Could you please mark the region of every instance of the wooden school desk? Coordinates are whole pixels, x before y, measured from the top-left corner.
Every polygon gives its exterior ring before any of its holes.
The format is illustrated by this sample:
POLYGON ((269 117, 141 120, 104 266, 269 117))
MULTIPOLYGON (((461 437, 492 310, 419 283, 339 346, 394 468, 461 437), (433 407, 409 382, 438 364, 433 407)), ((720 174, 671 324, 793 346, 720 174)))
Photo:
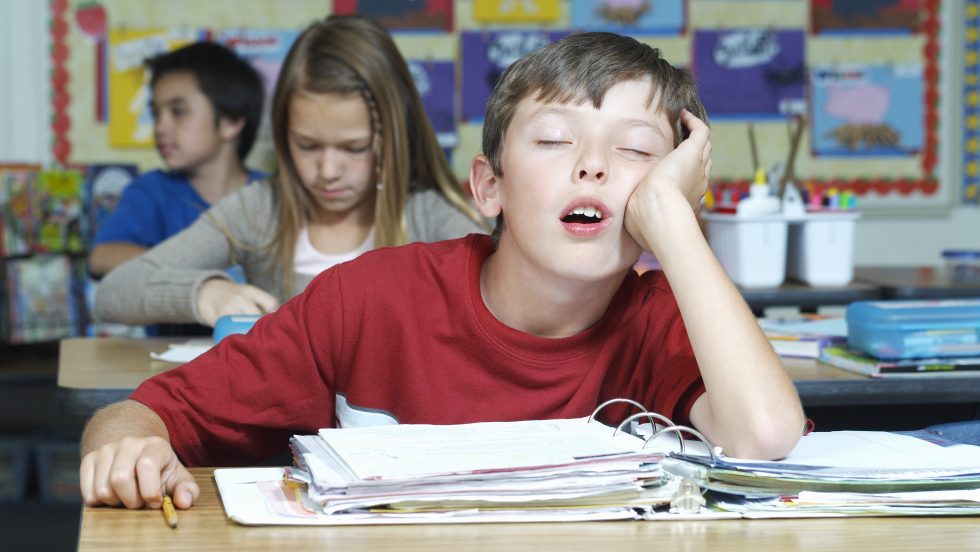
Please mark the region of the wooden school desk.
POLYGON ((249 552, 279 549, 293 551, 318 550, 407 550, 420 551, 495 550, 524 551, 559 550, 563 552, 604 550, 669 551, 679 550, 730 551, 848 551, 887 550, 891 552, 919 552, 923 550, 973 550, 980 544, 980 520, 974 517, 910 518, 863 518, 649 522, 622 521, 549 524, 488 524, 355 527, 241 527, 226 518, 209 468, 192 468, 202 493, 192 510, 178 511, 179 528, 170 530, 159 510, 126 510, 118 508, 83 508, 78 545, 79 552, 118 549, 152 551, 176 550, 249 552))
POLYGON ((955 281, 944 268, 930 267, 905 267, 870 266, 855 268, 855 283, 875 286, 881 290, 881 299, 939 299, 980 298, 980 281, 955 281))
MULTIPOLYGON (((58 394, 60 410, 65 413, 89 416, 101 407, 124 398, 144 380, 177 365, 151 359, 148 353, 165 351, 169 343, 185 341, 185 338, 128 339, 124 338, 69 338, 61 341, 58 371, 58 394)), ((980 403, 980 376, 966 378, 930 377, 907 379, 874 379, 826 365, 810 359, 787 359, 784 363, 798 390, 804 406, 835 406, 852 405, 950 403, 980 403)))
POLYGON ((882 298, 881 291, 878 286, 872 283, 855 281, 849 284, 841 286, 815 287, 788 279, 783 285, 769 288, 738 288, 741 294, 756 316, 762 316, 767 307, 797 307, 803 312, 815 312, 819 307, 830 306, 845 306, 855 301, 876 300, 882 298))

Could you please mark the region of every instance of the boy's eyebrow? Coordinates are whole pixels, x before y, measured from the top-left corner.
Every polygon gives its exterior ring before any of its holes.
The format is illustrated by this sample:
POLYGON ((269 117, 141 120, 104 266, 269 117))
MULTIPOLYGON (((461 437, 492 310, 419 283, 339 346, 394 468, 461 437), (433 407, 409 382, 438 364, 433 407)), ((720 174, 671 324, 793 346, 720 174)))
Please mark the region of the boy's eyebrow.
POLYGON ((183 104, 187 103, 186 99, 182 96, 178 96, 166 99, 158 101, 155 97, 151 103, 153 107, 157 108, 176 105, 183 104))

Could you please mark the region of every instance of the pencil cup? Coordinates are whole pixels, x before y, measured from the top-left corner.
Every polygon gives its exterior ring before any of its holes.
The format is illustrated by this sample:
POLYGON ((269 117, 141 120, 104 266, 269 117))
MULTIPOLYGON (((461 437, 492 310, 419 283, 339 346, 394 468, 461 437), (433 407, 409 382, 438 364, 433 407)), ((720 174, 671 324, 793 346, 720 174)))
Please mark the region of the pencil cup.
POLYGON ((810 213, 790 222, 788 232, 788 253, 787 276, 812 286, 841 286, 850 283, 853 277, 855 228, 859 213, 851 211, 832 213, 810 213))
POLYGON ((702 213, 702 217, 707 223, 709 244, 722 266, 736 285, 745 288, 756 288, 775 287, 781 285, 785 279, 787 246, 787 220, 783 215, 779 214, 744 217, 722 214, 702 213))

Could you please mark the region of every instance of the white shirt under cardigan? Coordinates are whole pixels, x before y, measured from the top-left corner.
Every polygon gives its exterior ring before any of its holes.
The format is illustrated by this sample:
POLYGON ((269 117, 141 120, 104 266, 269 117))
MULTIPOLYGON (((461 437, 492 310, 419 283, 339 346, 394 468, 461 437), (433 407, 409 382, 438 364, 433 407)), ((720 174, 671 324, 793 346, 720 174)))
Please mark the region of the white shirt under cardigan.
MULTIPOLYGON (((278 227, 278 216, 272 186, 269 181, 261 181, 239 189, 222 200, 200 216, 192 225, 141 255, 124 263, 109 273, 97 287, 95 314, 99 320, 139 325, 170 322, 181 323, 202 322, 196 307, 197 290, 205 280, 212 278, 229 278, 224 269, 235 264, 242 265, 247 283, 268 291, 282 303, 301 292, 315 276, 294 271, 292 289, 286 290, 269 244, 278 227)), ((437 191, 428 190, 411 194, 406 205, 405 216, 409 242, 419 241, 432 242, 460 237, 472 233, 485 233, 484 229, 452 205, 437 191)))
POLYGON ((294 254, 294 268, 296 273, 314 276, 335 265, 352 260, 373 248, 375 233, 373 227, 369 232, 366 239, 358 247, 351 251, 339 254, 330 254, 322 252, 316 249, 310 240, 308 227, 304 227, 299 234, 294 254))

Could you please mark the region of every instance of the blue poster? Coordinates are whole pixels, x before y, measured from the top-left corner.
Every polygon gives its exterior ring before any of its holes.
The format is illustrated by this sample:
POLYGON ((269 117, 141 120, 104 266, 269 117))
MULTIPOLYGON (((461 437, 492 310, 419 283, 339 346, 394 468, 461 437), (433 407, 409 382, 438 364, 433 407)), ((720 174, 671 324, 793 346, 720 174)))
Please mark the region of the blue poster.
POLYGON ((568 32, 522 31, 497 31, 493 32, 464 32, 461 37, 463 78, 462 89, 462 119, 471 122, 481 122, 485 115, 486 103, 500 74, 513 62, 540 47, 568 35, 568 32))
POLYGON ((912 155, 922 149, 924 141, 924 93, 923 68, 921 64, 890 64, 886 65, 824 65, 811 67, 812 105, 812 131, 811 142, 814 155, 912 155))
POLYGON ((770 118, 805 112, 804 84, 806 75, 804 57, 804 30, 735 29, 696 31, 694 37, 693 69, 697 78, 702 98, 710 118, 770 118))
POLYGON ((408 60, 408 67, 429 119, 436 134, 440 147, 444 149, 452 149, 458 145, 458 136, 455 112, 455 65, 453 61, 430 61, 408 60))
POLYGON ((685 26, 685 0, 571 0, 571 28, 589 31, 605 31, 623 34, 682 34, 685 26))

